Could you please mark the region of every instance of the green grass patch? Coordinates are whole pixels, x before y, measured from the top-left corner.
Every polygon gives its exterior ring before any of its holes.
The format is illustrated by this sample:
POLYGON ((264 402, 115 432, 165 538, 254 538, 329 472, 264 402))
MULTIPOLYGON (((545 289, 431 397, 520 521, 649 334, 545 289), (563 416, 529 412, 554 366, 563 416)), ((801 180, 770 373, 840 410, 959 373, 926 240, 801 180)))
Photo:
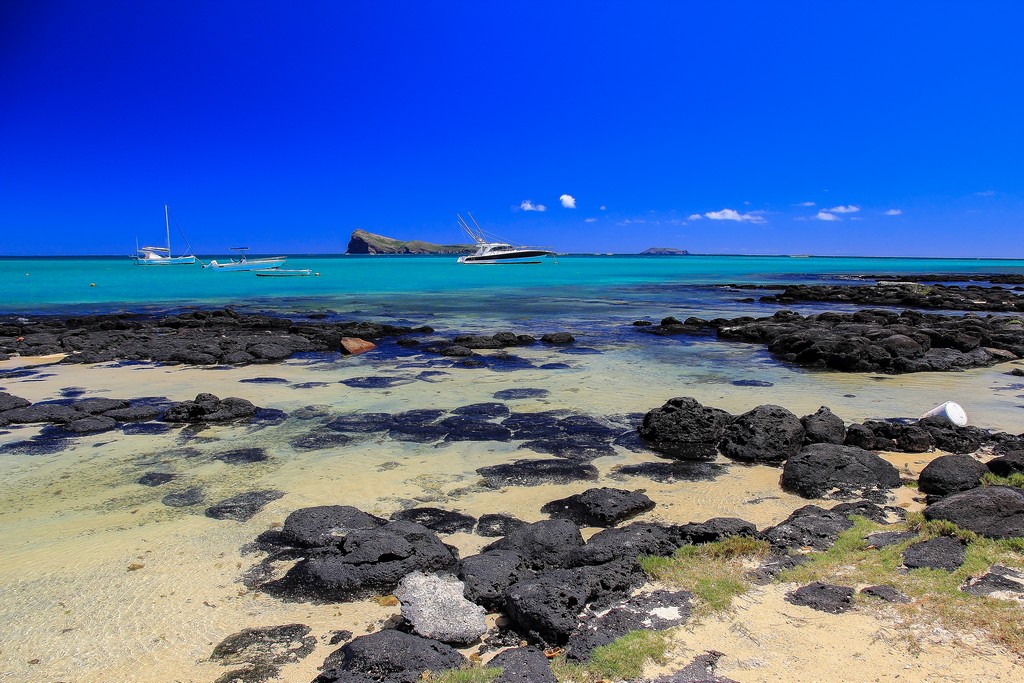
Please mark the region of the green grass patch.
POLYGON ((561 657, 552 662, 552 668, 557 679, 562 683, 596 683, 607 680, 632 680, 642 675, 644 666, 650 661, 660 664, 665 662, 670 640, 668 632, 639 630, 630 632, 609 644, 595 649, 589 661, 584 664, 571 663, 561 657))
MULTIPOLYGON (((1015 602, 970 595, 959 589, 967 578, 981 576, 995 563, 1020 568, 1024 563, 1024 540, 1000 541, 984 538, 942 520, 926 521, 920 513, 909 514, 905 529, 919 533, 921 537, 879 549, 869 549, 862 537, 876 530, 893 530, 862 518, 854 517, 855 526, 841 535, 834 546, 825 552, 810 554, 808 563, 783 572, 779 581, 804 584, 816 581, 847 585, 882 584, 894 586, 913 599, 910 605, 893 605, 909 620, 920 623, 938 620, 947 628, 964 632, 981 631, 1019 655, 1024 655, 1024 610, 1015 602), (913 542, 939 536, 954 536, 968 543, 965 563, 954 572, 923 569, 900 572, 903 550, 913 542)), ((859 596, 855 600, 866 603, 873 600, 859 596)))
POLYGON ((657 581, 692 592, 696 599, 694 611, 697 616, 704 616, 730 608, 734 596, 745 593, 751 585, 745 576, 753 564, 766 557, 769 551, 769 544, 761 540, 738 536, 727 538, 717 542, 679 548, 672 557, 645 556, 640 558, 641 565, 647 574, 657 581))
POLYGON ((984 474, 981 481, 983 485, 997 485, 1024 488, 1024 473, 1016 472, 1007 477, 1000 476, 990 472, 984 474))
POLYGON ((453 669, 431 676, 426 680, 430 683, 490 683, 501 674, 502 669, 493 667, 483 668, 469 668, 453 669))

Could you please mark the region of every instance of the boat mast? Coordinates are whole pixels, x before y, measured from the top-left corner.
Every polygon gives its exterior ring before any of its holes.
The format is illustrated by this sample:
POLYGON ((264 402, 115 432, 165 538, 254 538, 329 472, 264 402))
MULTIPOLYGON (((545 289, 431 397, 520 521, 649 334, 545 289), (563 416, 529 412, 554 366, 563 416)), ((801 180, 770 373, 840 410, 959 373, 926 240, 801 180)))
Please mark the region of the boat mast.
POLYGON ((165 226, 166 232, 167 252, 167 256, 170 257, 171 255, 170 249, 169 226, 169 218, 168 205, 166 202, 164 206, 165 210, 165 226))
POLYGON ((461 216, 460 214, 457 214, 459 225, 476 243, 481 244, 487 243, 484 237, 483 232, 479 227, 472 215, 468 214, 476 226, 479 232, 475 232, 461 216))

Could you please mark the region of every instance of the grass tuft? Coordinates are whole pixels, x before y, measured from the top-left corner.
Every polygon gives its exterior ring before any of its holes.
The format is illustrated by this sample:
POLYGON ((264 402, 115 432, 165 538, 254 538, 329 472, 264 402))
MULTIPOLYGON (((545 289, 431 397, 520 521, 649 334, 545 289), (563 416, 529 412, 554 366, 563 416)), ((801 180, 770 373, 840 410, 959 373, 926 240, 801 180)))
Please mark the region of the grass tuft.
POLYGON ((589 661, 584 664, 571 663, 563 658, 552 661, 552 668, 558 681, 565 683, 598 683, 609 680, 632 680, 642 675, 644 667, 649 660, 659 664, 665 663, 670 639, 666 632, 640 630, 630 632, 609 644, 595 649, 589 661))
POLYGON ((751 586, 745 576, 752 563, 766 557, 771 547, 764 540, 735 536, 717 542, 679 548, 672 557, 645 556, 640 558, 641 565, 647 574, 656 580, 692 592, 697 600, 694 611, 698 617, 729 609, 733 598, 746 592, 751 586))
POLYGON ((486 667, 488 668, 464 668, 448 670, 435 675, 431 675, 426 680, 430 683, 490 683, 501 674, 503 668, 486 667))
POLYGON ((963 632, 981 631, 1019 655, 1024 655, 1024 611, 1014 602, 970 595, 959 589, 968 578, 983 575, 994 563, 1020 568, 1024 563, 1024 540, 998 541, 981 537, 942 520, 926 521, 920 513, 910 513, 906 525, 907 530, 919 532, 919 538, 879 549, 868 549, 862 537, 883 527, 866 519, 854 517, 855 526, 841 535, 834 546, 827 551, 808 555, 809 562, 782 573, 779 581, 801 583, 823 581, 848 585, 881 584, 894 586, 912 598, 912 604, 892 606, 912 623, 941 622, 946 628, 963 632), (922 569, 901 572, 903 550, 912 543, 942 535, 960 538, 968 544, 965 563, 954 572, 922 569))
POLYGON ((983 475, 981 480, 983 485, 990 486, 1000 485, 1020 488, 1024 488, 1024 473, 1016 472, 1006 477, 1001 476, 988 472, 983 475))

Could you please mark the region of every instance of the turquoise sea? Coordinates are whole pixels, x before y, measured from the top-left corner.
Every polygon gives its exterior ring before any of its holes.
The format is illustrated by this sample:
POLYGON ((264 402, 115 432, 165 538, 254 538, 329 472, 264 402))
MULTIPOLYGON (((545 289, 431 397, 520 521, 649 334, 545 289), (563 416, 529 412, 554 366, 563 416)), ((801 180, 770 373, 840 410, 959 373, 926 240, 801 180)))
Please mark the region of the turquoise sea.
POLYGON ((463 266, 450 256, 348 256, 298 255, 289 257, 286 268, 310 268, 317 276, 288 278, 260 278, 249 272, 211 271, 195 266, 139 267, 125 257, 0 258, 0 313, 89 313, 171 309, 186 306, 215 307, 228 305, 279 312, 318 310, 347 316, 412 318, 441 315, 519 318, 602 317, 626 307, 650 309, 651 314, 684 312, 695 315, 735 312, 737 293, 700 285, 735 283, 777 284, 826 281, 863 274, 1024 273, 1024 260, 869 258, 859 257, 564 255, 537 265, 463 266))

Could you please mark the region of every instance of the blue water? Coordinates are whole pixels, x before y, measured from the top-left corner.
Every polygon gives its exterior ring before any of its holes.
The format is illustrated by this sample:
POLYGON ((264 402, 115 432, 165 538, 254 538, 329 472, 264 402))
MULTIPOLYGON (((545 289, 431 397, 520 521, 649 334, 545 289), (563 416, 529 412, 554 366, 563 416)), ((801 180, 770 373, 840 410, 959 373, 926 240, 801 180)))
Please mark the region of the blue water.
POLYGON ((683 257, 566 255, 539 265, 464 266, 450 256, 292 256, 285 267, 312 269, 318 276, 287 278, 260 278, 249 272, 221 272, 193 266, 139 267, 126 258, 0 258, 0 313, 88 313, 159 310, 191 306, 210 307, 231 306, 276 312, 321 311, 346 316, 422 319, 442 315, 515 318, 605 317, 618 311, 626 318, 648 310, 652 315, 747 312, 758 307, 736 305, 736 298, 760 295, 700 286, 709 284, 819 282, 856 274, 971 273, 1024 273, 1024 260, 932 259, 756 256, 687 256, 683 257))

